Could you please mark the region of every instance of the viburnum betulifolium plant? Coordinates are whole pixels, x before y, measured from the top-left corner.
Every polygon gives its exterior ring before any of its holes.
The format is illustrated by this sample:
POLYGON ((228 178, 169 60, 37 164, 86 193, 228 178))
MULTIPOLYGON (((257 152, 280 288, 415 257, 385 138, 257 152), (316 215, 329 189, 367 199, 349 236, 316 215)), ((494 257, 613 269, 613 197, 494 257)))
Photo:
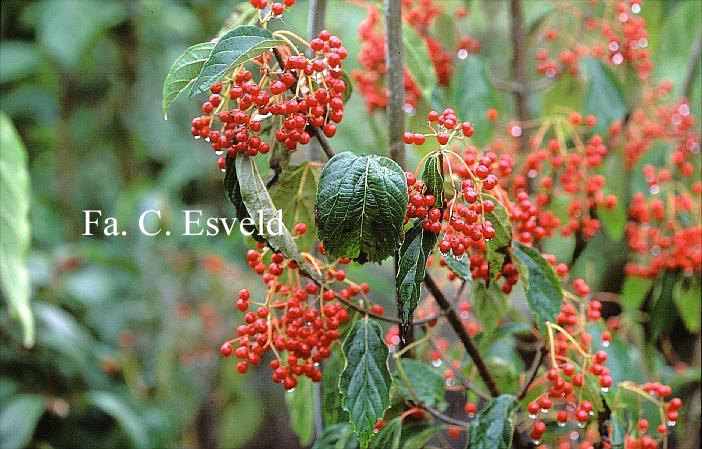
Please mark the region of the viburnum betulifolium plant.
MULTIPOLYGON (((164 85, 164 110, 182 93, 204 99, 189 132, 214 152, 213 162, 224 174, 224 193, 254 236, 245 259, 266 288, 258 295, 251 286, 241 285, 233 304, 243 317, 219 352, 234 361, 237 373, 269 369, 272 382, 288 391, 293 427, 308 444, 316 433, 315 448, 455 447, 459 438, 470 448, 667 448, 684 404, 658 374, 628 368, 638 356, 626 341, 641 338, 639 325, 619 316, 619 308, 637 311, 646 298, 656 308, 677 308, 691 332, 699 330, 701 249, 699 127, 687 99, 674 97, 672 83, 655 81, 641 1, 553 2, 556 12, 532 23, 527 37, 520 1, 511 1, 514 82, 492 80, 480 57, 481 43, 457 30, 469 12, 456 2, 417 0, 354 3, 368 15, 359 28, 360 53, 351 55, 333 31, 316 30, 309 41, 286 29, 283 17, 296 1, 250 0, 251 8, 236 14, 218 38, 188 48, 174 63, 164 85), (369 120, 388 123, 392 158, 379 155, 386 148, 335 148, 333 141, 354 86, 367 106, 369 120), (621 261, 620 300, 592 291, 585 279, 610 255, 602 239, 628 242, 629 260, 621 261), (389 312, 371 299, 373 286, 347 278, 348 265, 383 263, 393 266, 397 309, 389 312), (500 110, 494 83, 515 100, 514 112, 500 110), (538 115, 532 100, 539 89, 547 91, 548 112, 538 115), (276 233, 259 223, 275 218, 280 207, 285 226, 276 233), (577 262, 592 250, 601 252, 584 270, 577 262), (620 80, 625 78, 635 97, 626 102, 620 80), (385 51, 402 47, 400 65, 385 51), (357 57, 360 68, 347 73, 344 64, 357 57)), ((645 330, 653 342, 666 329, 654 319, 645 330)))

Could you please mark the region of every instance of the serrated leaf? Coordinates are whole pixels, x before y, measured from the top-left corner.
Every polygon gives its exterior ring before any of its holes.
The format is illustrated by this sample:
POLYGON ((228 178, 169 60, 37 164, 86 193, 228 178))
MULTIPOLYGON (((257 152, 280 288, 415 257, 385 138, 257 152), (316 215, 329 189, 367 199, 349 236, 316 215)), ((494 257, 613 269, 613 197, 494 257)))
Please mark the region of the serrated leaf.
POLYGON ((688 330, 692 333, 696 333, 700 328, 700 299, 702 295, 699 278, 693 278, 683 279, 675 285, 673 292, 673 299, 680 315, 688 330))
POLYGON ((594 115, 598 119, 593 132, 603 135, 607 135, 611 124, 623 118, 627 111, 626 103, 621 85, 611 70, 600 61, 590 57, 585 57, 582 62, 583 66, 583 71, 587 78, 587 87, 584 95, 583 106, 585 113, 594 115))
POLYGON ((351 425, 347 423, 341 423, 325 427, 324 431, 314 444, 312 449, 358 449, 358 440, 351 425))
POLYGON ((413 401, 416 403, 444 410, 446 408, 445 391, 445 381, 442 375, 424 363, 411 359, 403 358, 398 361, 398 369, 395 375, 395 384, 403 398, 413 401))
POLYGON ((319 183, 315 206, 318 235, 324 244, 325 251, 332 257, 339 258, 347 257, 362 263, 367 261, 380 262, 394 253, 397 247, 403 224, 408 200, 407 188, 404 173, 397 163, 387 158, 373 155, 367 156, 357 156, 350 152, 343 152, 330 159, 322 171, 319 183))
POLYGON ((194 45, 185 50, 173 63, 168 73, 163 85, 162 106, 164 114, 180 93, 188 88, 194 81, 200 72, 205 62, 209 57, 215 45, 212 41, 194 45))
POLYGON ((426 187, 426 191, 425 194, 431 194, 435 196, 435 201, 434 206, 443 209, 444 197, 444 176, 442 175, 442 171, 440 155, 436 154, 436 155, 431 156, 426 160, 423 172, 422 179, 426 187))
POLYGON ((242 198, 235 165, 235 158, 228 157, 226 163, 226 168, 223 183, 225 194, 229 200, 235 207, 236 217, 242 225, 245 232, 253 237, 257 241, 262 243, 266 241, 259 233, 254 225, 250 223, 250 217, 242 198))
POLYGON ((517 265, 522 283, 525 289, 527 301, 539 327, 543 329, 545 322, 555 322, 563 299, 563 294, 560 282, 553 268, 536 249, 524 245, 518 242, 514 242, 512 256, 517 265))
POLYGON ((3 403, 3 408, 0 412, 0 447, 7 449, 21 449, 27 447, 32 438, 35 429, 46 408, 45 401, 41 396, 29 394, 13 396, 9 401, 3 403))
POLYGON ((137 413, 122 399, 118 396, 112 393, 103 391, 96 391, 88 393, 88 399, 90 403, 115 419, 123 431, 129 438, 136 448, 145 448, 149 447, 149 440, 145 423, 137 413))
POLYGON ((462 258, 457 258, 449 254, 450 255, 443 256, 443 259, 450 270, 460 278, 465 281, 472 282, 472 274, 470 268, 469 258, 466 256, 460 257, 462 258))
POLYGON ((401 317, 400 335, 403 339, 407 331, 412 324, 412 317, 420 299, 421 287, 426 270, 427 261, 438 240, 438 235, 422 229, 422 220, 416 220, 414 226, 407 231, 399 251, 398 266, 395 282, 398 301, 400 301, 401 317))
POLYGON ((518 404, 514 396, 503 394, 492 400, 477 415, 471 423, 468 442, 466 447, 472 449, 510 449, 514 430, 513 417, 513 412, 517 409, 518 404))
POLYGON ((290 165, 285 168, 280 177, 270 190, 272 201, 276 204, 286 205, 283 211, 283 221, 290 230, 298 223, 303 223, 307 225, 307 233, 297 238, 298 247, 305 251, 311 249, 317 237, 315 225, 314 204, 320 176, 321 168, 310 163, 297 166, 290 165))
POLYGON ((350 420, 357 435, 362 448, 367 447, 374 434, 374 429, 377 419, 382 418, 384 412, 390 405, 389 395, 392 382, 390 373, 387 366, 388 349, 384 342, 382 328, 377 322, 371 321, 367 318, 356 321, 343 342, 343 353, 346 360, 346 364, 339 381, 339 389, 343 397, 343 408, 350 413, 350 420))
POLYGON ((229 31, 219 38, 208 59, 204 64, 197 78, 192 84, 189 94, 189 99, 202 92, 203 92, 222 79, 227 72, 239 65, 262 54, 268 50, 284 43, 281 39, 274 37, 269 30, 252 25, 241 25, 229 31))
POLYGON ((0 114, 0 187, 0 202, 2 206, 0 214, 0 286, 9 304, 10 315, 21 322, 23 330, 23 342, 28 348, 34 344, 34 319, 30 305, 30 285, 27 264, 27 254, 30 243, 29 203, 30 199, 30 184, 26 150, 9 118, 4 114, 0 114))
POLYGON ((301 446, 306 446, 312 442, 314 435, 314 413, 310 412, 314 409, 314 394, 312 381, 303 375, 298 378, 298 383, 294 391, 286 393, 285 400, 288 410, 290 427, 298 437, 301 446))
POLYGON ((638 309, 653 285, 653 280, 631 276, 627 276, 623 283, 622 292, 620 296, 620 303, 625 310, 630 311, 638 309))
POLYGON ((463 120, 472 122, 476 128, 472 140, 477 145, 485 145, 491 138, 493 126, 487 119, 486 113, 489 108, 498 107, 498 99, 495 91, 489 80, 486 67, 480 58, 475 55, 468 55, 467 59, 456 62, 451 96, 453 101, 449 104, 454 105, 458 116, 463 120))
POLYGON ((435 69, 432 63, 423 37, 407 24, 403 23, 402 37, 403 39, 404 59, 405 67, 409 72, 410 76, 415 82, 422 93, 422 95, 428 103, 431 99, 432 91, 437 82, 435 69))
POLYGON ((325 427, 344 422, 349 422, 348 413, 342 408, 342 397, 339 390, 339 380, 341 372, 344 368, 345 360, 341 351, 333 351, 331 356, 326 363, 323 370, 322 387, 322 408, 325 427))
POLYGON ((286 257, 295 261, 310 275, 314 272, 309 263, 301 255, 290 233, 284 223, 279 223, 278 216, 278 211, 273 203, 256 167, 254 160, 248 155, 238 154, 235 159, 235 165, 242 201, 248 213, 255 221, 264 223, 263 229, 258 230, 272 248, 280 252, 286 257), (274 223, 281 224, 273 229, 268 230, 268 226, 274 223))

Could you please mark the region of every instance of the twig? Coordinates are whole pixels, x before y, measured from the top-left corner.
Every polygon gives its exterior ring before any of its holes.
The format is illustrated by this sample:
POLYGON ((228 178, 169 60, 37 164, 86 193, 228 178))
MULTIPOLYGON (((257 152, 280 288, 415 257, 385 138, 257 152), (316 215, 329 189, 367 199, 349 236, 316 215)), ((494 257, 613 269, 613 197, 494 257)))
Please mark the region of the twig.
POLYGON ((401 0, 385 0, 385 20, 386 36, 385 40, 386 48, 386 64, 388 71, 387 77, 388 97, 387 115, 388 121, 390 157, 404 169, 406 164, 405 155, 405 147, 402 138, 404 131, 404 101, 404 71, 402 47, 402 35, 401 0))
POLYGON ((419 406, 430 414, 436 418, 449 424, 462 427, 467 429, 471 423, 465 421, 454 418, 447 415, 434 408, 420 404, 419 406))
POLYGON ((525 382, 521 389, 517 395, 517 400, 522 400, 526 395, 531 385, 534 381, 537 375, 539 369, 547 353, 547 349, 545 345, 541 345, 537 351, 529 371, 525 380, 525 382))
POLYGON ((445 312, 448 321, 461 341, 464 347, 473 361, 478 371, 478 373, 493 397, 499 396, 500 392, 495 381, 473 340, 467 332, 451 304, 446 299, 442 292, 428 273, 424 276, 424 282, 440 308, 445 312))
POLYGON ((688 99, 691 94, 696 73, 698 71, 702 54, 702 30, 698 32, 692 48, 683 84, 682 95, 688 99))

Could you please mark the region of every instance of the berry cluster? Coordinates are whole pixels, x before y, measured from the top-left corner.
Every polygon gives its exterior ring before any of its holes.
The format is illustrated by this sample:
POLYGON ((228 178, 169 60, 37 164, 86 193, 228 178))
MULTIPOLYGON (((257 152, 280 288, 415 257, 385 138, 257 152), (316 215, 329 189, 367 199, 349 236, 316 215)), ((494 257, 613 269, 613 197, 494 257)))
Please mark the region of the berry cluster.
POLYGON ((312 130, 319 130, 329 137, 335 136, 336 126, 344 117, 344 105, 343 96, 347 89, 341 66, 348 53, 339 38, 324 30, 309 44, 315 55, 309 59, 300 54, 291 54, 287 46, 275 49, 284 61, 281 66, 273 53, 268 52, 251 62, 259 67, 258 76, 243 66, 236 67, 231 75, 211 87, 211 95, 202 105, 202 115, 192 119, 191 134, 196 138, 203 138, 209 141, 214 152, 221 157, 218 162, 220 169, 224 170, 227 158, 239 153, 251 156, 269 153, 271 146, 261 136, 262 122, 275 120, 280 124, 273 134, 277 142, 290 151, 295 151, 298 145, 310 143, 312 130))
POLYGON ((280 17, 284 13, 285 9, 294 6, 297 0, 285 0, 281 3, 282 2, 276 2, 270 3, 269 0, 250 0, 250 5, 262 11, 263 11, 270 6, 270 15, 274 17, 280 17))

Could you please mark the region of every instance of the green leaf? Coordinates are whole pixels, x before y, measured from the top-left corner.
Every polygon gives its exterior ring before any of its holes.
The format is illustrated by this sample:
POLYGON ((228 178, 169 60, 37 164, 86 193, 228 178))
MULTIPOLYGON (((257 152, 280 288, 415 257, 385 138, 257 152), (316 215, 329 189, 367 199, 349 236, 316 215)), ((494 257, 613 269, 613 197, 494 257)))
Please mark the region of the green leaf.
POLYGON ((454 273, 460 278, 465 281, 472 282, 472 274, 470 268, 469 258, 467 256, 463 256, 459 258, 457 258, 451 255, 446 255, 448 256, 443 256, 443 259, 450 270, 454 273))
POLYGON ((383 340, 383 332, 381 327, 376 321, 371 321, 367 318, 356 321, 344 340, 343 349, 346 364, 339 381, 339 389, 343 397, 343 408, 349 412, 354 431, 358 436, 361 448, 367 447, 374 434, 374 429, 377 419, 382 418, 385 410, 390 406, 389 394, 392 381, 387 365, 388 349, 383 340))
POLYGON ((593 130, 596 133, 607 136, 611 123, 622 119, 627 111, 626 103, 621 85, 611 70, 600 61, 590 57, 585 57, 582 62, 583 66, 583 71, 588 80, 587 86, 583 102, 583 107, 586 114, 593 114, 597 119, 597 123, 593 130))
POLYGON ((373 443, 373 449, 400 449, 402 433, 402 420, 398 417, 397 417, 384 424, 383 428, 379 432, 373 443))
POLYGON ((493 125, 487 120, 486 111, 490 108, 499 106, 496 93, 489 80, 486 67, 478 56, 470 55, 465 60, 456 62, 454 79, 452 83, 452 102, 460 119, 472 122, 475 127, 475 133, 471 139, 477 145, 481 146, 487 144, 492 134, 493 125))
POLYGON ((675 311, 675 305, 673 299, 673 291, 681 273, 665 271, 657 280, 656 293, 656 299, 651 312, 651 331, 653 341, 656 341, 661 335, 670 331, 674 325, 677 317, 675 311))
POLYGON ((279 251, 286 257, 295 261, 310 274, 314 272, 307 261, 301 255, 291 235, 285 225, 278 220, 278 211, 273 203, 263 182, 254 161, 250 156, 239 154, 234 161, 242 200, 250 216, 256 221, 260 220, 264 225, 259 231, 274 250, 279 251), (267 229, 270 224, 272 229, 267 229))
POLYGON ((387 158, 373 155, 367 156, 357 156, 350 152, 343 152, 330 159, 321 174, 316 200, 316 220, 319 238, 324 244, 325 251, 332 257, 339 258, 349 257, 362 263, 367 261, 380 262, 395 252, 403 226, 408 198, 407 188, 404 173, 397 163, 387 158))
POLYGON ((524 245, 518 242, 514 242, 512 255, 517 265, 526 293, 527 301, 539 327, 543 328, 546 321, 555 322, 558 314, 563 297, 561 284, 553 268, 536 249, 524 245))
POLYGON ((20 41, 6 41, 0 44, 0 60, 3 61, 0 65, 0 83, 6 83, 30 76, 37 72, 42 61, 42 57, 36 46, 32 43, 20 41))
POLYGON ((341 423, 325 427, 323 434, 317 439, 312 449, 357 449, 359 444, 356 436, 351 425, 347 423, 341 423))
POLYGON ((437 82, 435 69, 432 63, 423 37, 407 24, 403 23, 403 28, 402 32, 404 55, 404 62, 407 69, 422 93, 422 95, 428 103, 431 99, 432 91, 437 82))
POLYGON ((344 368, 345 360, 341 351, 333 351, 331 356, 326 363, 323 370, 322 387, 322 408, 324 421, 324 425, 329 426, 340 423, 349 421, 348 413, 342 408, 342 397, 339 390, 339 378, 344 368))
POLYGON ((353 92, 353 84, 352 79, 345 71, 341 71, 341 79, 345 82, 346 88, 342 95, 342 100, 344 104, 346 104, 350 98, 353 92))
POLYGON ((126 6, 119 1, 101 1, 99 7, 90 2, 76 2, 68 7, 64 1, 54 0, 39 4, 39 20, 36 28, 37 32, 37 40, 44 48, 47 54, 61 65, 65 67, 72 67, 78 65, 104 31, 122 22, 128 15, 126 6))
POLYGON ((483 282, 475 282, 473 285, 473 311, 476 317, 482 324, 483 329, 479 337, 479 347, 482 351, 488 349, 500 332, 499 325, 509 311, 509 305, 508 298, 494 282, 487 285, 483 282))
POLYGON ((484 194, 483 200, 489 200, 493 202, 495 206, 493 211, 484 213, 485 219, 491 222, 495 231, 495 237, 486 243, 486 254, 488 262, 491 279, 495 279, 499 276, 509 250, 510 245, 512 238, 512 232, 508 214, 503 205, 495 198, 490 195, 484 194))
POLYGON ((255 225, 250 223, 250 216, 243 201, 235 166, 235 158, 228 157, 226 163, 226 169, 223 183, 225 194, 229 200, 235 207, 236 217, 242 225, 245 232, 251 235, 256 241, 263 243, 265 240, 255 227, 255 225))
POLYGON ((298 223, 304 223, 307 227, 307 233, 297 238, 298 247, 305 251, 312 248, 317 237, 315 225, 314 204, 321 171, 319 167, 309 164, 304 164, 299 166, 289 166, 285 168, 278 180, 270 190, 272 201, 276 204, 286 205, 283 211, 283 221, 290 230, 298 223))
POLYGON ((471 423, 468 443, 466 447, 472 449, 509 449, 512 442, 512 436, 514 431, 513 416, 513 412, 518 408, 518 404, 514 396, 503 394, 489 402, 484 409, 480 411, 471 423))
POLYGON ((623 238, 627 221, 627 213, 620 201, 612 209, 608 209, 605 207, 598 207, 597 212, 597 216, 601 223, 604 231, 611 241, 619 241, 623 238))
POLYGON ((624 449, 626 432, 625 425, 625 420, 621 419, 615 412, 610 415, 610 431, 609 436, 611 447, 611 449, 624 449))
POLYGON ((407 231, 399 251, 398 270, 395 281, 398 299, 401 303, 401 338, 403 338, 412 323, 412 317, 420 299, 421 287, 426 270, 427 261, 438 240, 438 235, 422 229, 422 220, 416 220, 414 226, 407 231))
POLYGON ((163 101, 162 106, 164 114, 180 93, 188 88, 194 81, 200 72, 204 64, 207 60, 215 45, 212 41, 194 45, 185 50, 173 63, 164 82, 163 89, 163 101))
POLYGON ((251 25, 241 25, 229 31, 219 38, 208 59, 204 64, 197 78, 193 83, 189 93, 189 99, 204 91, 222 79, 224 75, 235 67, 262 54, 269 49, 284 43, 281 39, 274 37, 269 30, 251 25))
POLYGON ((653 285, 653 280, 632 276, 627 276, 623 284, 622 290, 620 298, 620 303, 625 310, 630 311, 637 310, 643 301, 653 285))
POLYGON ((410 400, 416 403, 444 410, 446 408, 445 393, 445 382, 443 376, 435 370, 431 368, 426 364, 416 360, 405 358, 398 360, 398 368, 395 377, 395 384, 403 398, 410 400))
POLYGON ((0 414, 0 447, 7 449, 21 449, 27 447, 32 438, 35 429, 46 408, 45 401, 41 396, 28 394, 13 396, 8 402, 3 403, 3 408, 0 414))
POLYGON ((115 419, 123 431, 137 448, 145 448, 149 447, 149 440, 145 423, 139 415, 122 399, 113 393, 100 391, 93 391, 88 394, 88 399, 90 403, 115 419))
POLYGON ((435 201, 434 206, 443 209, 444 199, 444 177, 442 174, 441 160, 440 155, 436 154, 428 158, 425 163, 422 179, 426 187, 426 191, 425 194, 431 194, 435 196, 435 201))
POLYGON ((301 446, 306 446, 310 444, 314 437, 314 408, 314 393, 312 381, 303 375, 298 378, 298 383, 294 391, 286 393, 285 398, 289 416, 290 427, 298 437, 301 446))
POLYGON ((4 114, 0 114, 0 186, 0 202, 2 206, 0 214, 0 285, 4 294, 8 301, 11 315, 21 322, 23 329, 23 341, 25 346, 30 347, 34 342, 34 320, 30 305, 30 285, 27 264, 27 254, 30 243, 30 225, 28 216, 30 197, 30 189, 27 158, 27 152, 9 118, 4 114))
POLYGON ((691 333, 695 333, 699 331, 700 327, 700 299, 702 295, 699 278, 696 277, 692 278, 683 279, 675 285, 673 292, 673 299, 681 317, 687 328, 691 333))

